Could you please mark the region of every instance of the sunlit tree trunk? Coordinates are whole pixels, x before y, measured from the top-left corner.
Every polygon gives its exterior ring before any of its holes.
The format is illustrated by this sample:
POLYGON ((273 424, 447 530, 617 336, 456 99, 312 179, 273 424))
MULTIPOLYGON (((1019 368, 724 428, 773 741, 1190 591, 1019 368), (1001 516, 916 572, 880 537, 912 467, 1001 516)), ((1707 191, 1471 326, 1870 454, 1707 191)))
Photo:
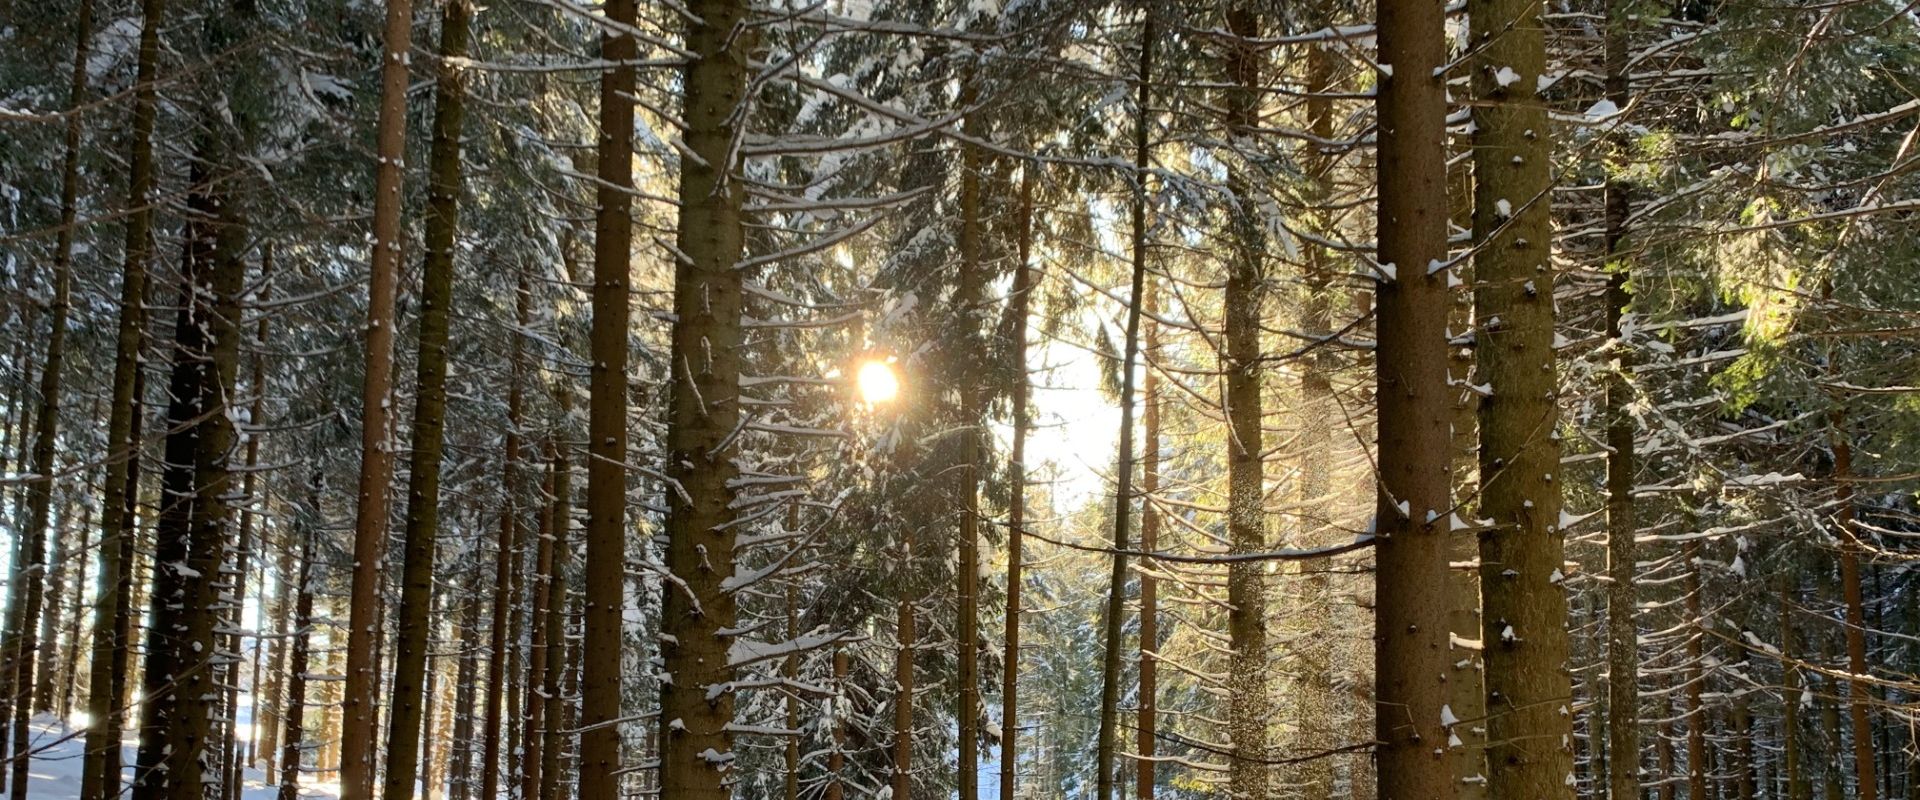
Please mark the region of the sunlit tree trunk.
MULTIPOLYGON (((1227 422, 1227 525, 1230 552, 1247 555, 1265 550, 1262 372, 1260 334, 1264 293, 1263 224, 1255 215, 1248 176, 1235 169, 1228 179, 1231 192, 1240 199, 1230 222, 1234 245, 1223 299, 1225 396, 1222 404, 1227 422)), ((1228 795, 1254 800, 1268 796, 1269 766, 1267 719, 1271 711, 1269 698, 1264 563, 1238 560, 1228 566, 1228 630, 1231 653, 1227 680, 1228 726, 1235 756, 1228 763, 1228 795)), ((1226 97, 1228 135, 1239 141, 1257 137, 1262 53, 1249 41, 1259 35, 1260 22, 1245 2, 1229 12, 1227 22, 1235 41, 1227 60, 1233 86, 1226 97)))
POLYGON ((1379 59, 1394 72, 1382 76, 1378 93, 1378 260, 1384 273, 1376 288, 1379 485, 1376 508, 1376 759, 1380 800, 1449 800, 1456 794, 1450 760, 1434 755, 1448 737, 1443 723, 1448 665, 1448 524, 1444 512, 1450 501, 1449 430, 1452 408, 1447 379, 1447 278, 1426 265, 1447 260, 1449 209, 1444 147, 1446 96, 1437 72, 1446 61, 1442 7, 1419 0, 1383 0, 1378 8, 1379 59))
POLYGON ((340 779, 341 800, 372 800, 374 793, 373 751, 376 739, 375 688, 379 663, 375 657, 381 570, 388 519, 388 493, 393 474, 393 447, 390 428, 395 312, 402 215, 409 54, 412 23, 411 0, 386 0, 377 128, 373 238, 366 317, 365 365, 361 401, 361 456, 352 555, 353 566, 347 636, 340 779))
MULTIPOLYGON (((1014 800, 1017 791, 1019 718, 1018 692, 1021 667, 1020 644, 1024 558, 1024 533, 1026 506, 1026 446, 1031 390, 1027 373, 1028 331, 1034 275, 1030 263, 1033 234, 1033 185, 1037 164, 1023 166, 1017 226, 1018 256, 1011 292, 1012 329, 1009 343, 1017 376, 1011 401, 1011 446, 1008 469, 1009 493, 1006 590, 1005 641, 1003 649, 1002 730, 1000 761, 1000 800, 1014 800)), ((839 747, 845 735, 836 717, 830 800, 840 800, 839 770, 844 757, 839 747)), ((834 661, 837 690, 845 670, 845 653, 836 649, 834 661)), ((1143 688, 1143 695, 1150 709, 1150 692, 1143 688)), ((1143 711, 1143 726, 1149 723, 1150 715, 1143 711)), ((1142 800, 1149 800, 1143 789, 1142 800)))
POLYGON ((1134 170, 1128 177, 1131 183, 1131 288, 1127 298, 1125 342, 1121 360, 1121 410, 1112 537, 1111 571, 1103 623, 1104 652, 1096 760, 1096 800, 1112 800, 1116 781, 1115 758, 1119 740, 1118 726, 1123 635, 1124 589, 1127 573, 1125 550, 1129 545, 1133 503, 1135 367, 1147 267, 1146 232, 1147 179, 1151 155, 1149 143, 1152 61, 1156 32, 1155 7, 1148 6, 1144 15, 1137 72, 1137 101, 1134 137, 1134 170))
MULTIPOLYGON (((665 567, 673 578, 662 586, 663 667, 674 679, 661 687, 662 795, 686 800, 720 800, 729 796, 734 754, 732 669, 723 632, 736 623, 734 503, 738 471, 733 433, 743 418, 739 398, 743 351, 744 274, 739 265, 744 251, 744 182, 737 174, 738 106, 746 100, 749 34, 738 29, 749 11, 744 0, 698 0, 692 3, 685 41, 693 56, 684 73, 686 145, 695 157, 682 162, 679 189, 678 263, 675 275, 666 471, 677 491, 667 491, 665 567)), ((587 563, 590 599, 583 722, 590 726, 617 705, 617 673, 593 642, 620 636, 617 607, 599 622, 594 614, 620 586, 618 570, 605 577, 608 596, 596 593, 594 571, 619 560, 617 551, 590 528, 587 563)), ((590 480, 590 503, 597 525, 625 493, 590 480)), ((611 760, 583 752, 582 775, 609 768, 611 760)), ((625 425, 595 416, 594 445, 614 434, 601 425, 625 425)), ((624 374, 607 375, 608 391, 624 391, 624 374)), ((595 451, 595 468, 609 457, 595 451)), ((581 800, 606 800, 583 791, 581 800)))
POLYGON ((1551 127, 1536 86, 1545 72, 1545 31, 1539 4, 1526 0, 1468 0, 1474 35, 1473 90, 1475 345, 1478 379, 1491 392, 1480 403, 1480 514, 1492 525, 1480 535, 1480 569, 1488 735, 1488 791, 1493 800, 1548 800, 1573 797, 1572 694, 1568 674, 1567 598, 1563 587, 1564 539, 1559 527, 1561 507, 1554 297, 1556 278, 1550 257, 1551 127))

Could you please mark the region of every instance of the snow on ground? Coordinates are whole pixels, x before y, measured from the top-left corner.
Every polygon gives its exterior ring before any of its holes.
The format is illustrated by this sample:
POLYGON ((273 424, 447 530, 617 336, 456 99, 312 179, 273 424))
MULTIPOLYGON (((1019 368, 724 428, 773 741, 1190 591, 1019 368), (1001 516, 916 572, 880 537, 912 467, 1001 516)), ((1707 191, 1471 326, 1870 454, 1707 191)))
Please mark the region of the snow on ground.
MULTIPOLYGON (((31 733, 28 797, 34 800, 78 800, 81 787, 85 732, 48 715, 34 717, 30 725, 31 733)), ((279 787, 267 785, 260 769, 245 770, 245 786, 241 800, 275 800, 279 787)), ((310 782, 302 787, 302 797, 333 798, 338 797, 337 784, 310 782)), ((131 777, 136 741, 130 736, 123 740, 122 755, 123 771, 122 785, 123 791, 131 777)))

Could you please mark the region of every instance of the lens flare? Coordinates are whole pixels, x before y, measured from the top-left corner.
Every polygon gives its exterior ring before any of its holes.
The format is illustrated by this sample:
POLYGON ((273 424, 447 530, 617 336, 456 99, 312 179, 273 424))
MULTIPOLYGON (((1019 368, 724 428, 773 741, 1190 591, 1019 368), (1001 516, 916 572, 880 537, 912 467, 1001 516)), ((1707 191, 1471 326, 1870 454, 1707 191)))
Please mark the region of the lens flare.
POLYGON ((893 400, 899 392, 899 380, 892 368, 882 361, 868 361, 859 368, 856 379, 861 396, 869 404, 881 404, 893 400))

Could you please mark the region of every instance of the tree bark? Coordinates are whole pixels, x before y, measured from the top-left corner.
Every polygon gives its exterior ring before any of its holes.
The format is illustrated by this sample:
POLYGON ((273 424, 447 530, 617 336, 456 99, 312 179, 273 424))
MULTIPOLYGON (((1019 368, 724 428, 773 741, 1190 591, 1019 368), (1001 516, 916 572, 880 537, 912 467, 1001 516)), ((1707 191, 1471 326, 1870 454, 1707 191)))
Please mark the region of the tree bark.
POLYGON ((1564 539, 1559 527, 1561 506, 1555 333, 1555 272, 1550 258, 1551 130, 1536 79, 1545 72, 1545 30, 1539 6, 1526 0, 1468 0, 1474 25, 1473 114, 1476 359, 1481 384, 1492 390, 1480 405, 1480 514, 1493 524, 1480 535, 1480 573, 1487 707, 1489 796, 1495 800, 1548 800, 1573 797, 1572 693, 1568 675, 1567 597, 1563 587, 1564 539))
MULTIPOLYGON (((1227 524, 1230 553, 1243 554, 1265 551, 1262 373, 1260 334, 1263 300, 1263 226, 1251 206, 1251 181, 1235 169, 1228 182, 1240 201, 1231 220, 1234 243, 1223 300, 1225 396, 1222 403, 1227 421, 1227 524)), ((1229 728, 1234 754, 1228 765, 1228 796, 1256 800, 1267 797, 1270 772, 1267 721, 1271 702, 1269 698, 1264 563, 1238 560, 1228 566, 1228 630, 1231 653, 1227 680, 1229 728)), ((1248 42, 1259 35, 1259 22, 1245 3, 1228 12, 1228 28, 1235 38, 1228 65, 1233 86, 1226 99, 1228 136, 1236 141, 1257 136, 1262 54, 1248 42)))
POLYGON ((1450 505, 1449 428, 1452 412, 1447 373, 1448 294, 1445 277, 1426 266, 1448 258, 1445 139, 1446 91, 1437 73, 1447 61, 1441 6, 1419 0, 1384 0, 1378 5, 1379 57, 1394 73, 1382 76, 1378 94, 1378 259, 1385 273, 1376 288, 1377 324, 1376 373, 1380 486, 1376 506, 1376 754, 1379 800, 1449 800, 1456 794, 1450 761, 1442 756, 1448 733, 1442 723, 1447 694, 1448 643, 1448 522, 1444 512, 1450 505))
POLYGON ((429 194, 425 228, 425 259, 422 274, 411 467, 409 471, 401 590, 392 692, 389 709, 384 798, 411 797, 417 775, 423 722, 422 707, 430 634, 444 441, 448 344, 462 180, 461 149, 464 91, 460 65, 468 52, 470 6, 467 0, 449 0, 444 3, 435 84, 435 110, 430 156, 429 194))
POLYGON ((1115 759, 1119 740, 1118 723, 1123 636, 1124 590, 1127 574, 1127 559, 1123 552, 1129 545, 1133 498, 1135 382, 1134 367, 1139 345, 1140 322, 1147 269, 1146 236, 1147 178, 1151 155, 1149 143, 1152 69, 1156 29, 1155 7, 1149 5, 1144 13, 1137 70, 1137 95, 1134 166, 1131 180, 1131 286, 1127 301, 1125 342, 1121 362, 1121 413, 1113 513, 1111 572, 1103 624, 1104 653, 1096 760, 1096 800, 1112 800, 1116 788, 1115 759))
POLYGON ((386 0, 376 149, 377 157, 362 404, 361 460, 356 507, 352 578, 347 636, 340 779, 341 800, 372 800, 374 793, 373 747, 376 740, 375 688, 379 664, 374 656, 384 544, 388 524, 389 488, 394 471, 390 424, 397 273, 401 245, 406 116, 412 18, 411 0, 386 0))
MULTIPOLYGON (((695 158, 682 162, 679 190, 678 263, 675 280, 667 467, 669 481, 682 490, 668 492, 666 566, 673 580, 664 583, 662 603, 664 670, 674 678, 661 688, 662 795, 687 800, 720 800, 730 795, 735 701, 725 632, 736 623, 733 502, 737 494, 734 429, 743 421, 739 398, 743 351, 743 184, 736 174, 737 107, 746 100, 748 35, 736 29, 748 16, 744 0, 699 0, 693 4, 685 42, 694 56, 684 71, 686 142, 695 158)), ((596 527, 588 533, 589 607, 584 723, 617 706, 617 687, 617 679, 594 642, 618 637, 618 611, 596 618, 605 597, 618 597, 619 574, 594 575, 619 563, 612 523, 618 520, 619 474, 606 473, 589 483, 596 527)), ((600 444, 622 420, 595 415, 594 443, 600 444)), ((624 389, 624 371, 597 377, 610 393, 624 389)), ((586 754, 582 774, 602 769, 611 757, 586 754)), ((625 344, 623 326, 619 341, 595 339, 595 351, 625 344)), ((623 172, 613 185, 625 186, 628 175, 623 172)), ((621 295, 619 320, 624 321, 625 297, 621 295)), ((610 460, 596 452, 595 466, 610 460)), ((625 249, 618 254, 624 277, 625 249)))

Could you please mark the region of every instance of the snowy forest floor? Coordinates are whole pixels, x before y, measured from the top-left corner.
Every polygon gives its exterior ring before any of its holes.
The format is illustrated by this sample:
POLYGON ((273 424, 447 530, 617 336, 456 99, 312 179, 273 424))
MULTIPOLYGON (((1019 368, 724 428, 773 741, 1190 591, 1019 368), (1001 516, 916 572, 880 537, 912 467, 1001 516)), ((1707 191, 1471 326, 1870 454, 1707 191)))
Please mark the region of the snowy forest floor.
MULTIPOLYGON (((33 800, 76 800, 80 797, 84 748, 84 731, 76 729, 50 715, 39 715, 32 719, 28 795, 33 800)), ((241 800, 276 800, 279 786, 266 784, 263 771, 250 768, 246 770, 241 800)), ((301 796, 309 798, 335 798, 339 795, 336 783, 308 780, 302 787, 301 796)), ((123 787, 130 781, 137 742, 130 734, 122 743, 123 787)))

